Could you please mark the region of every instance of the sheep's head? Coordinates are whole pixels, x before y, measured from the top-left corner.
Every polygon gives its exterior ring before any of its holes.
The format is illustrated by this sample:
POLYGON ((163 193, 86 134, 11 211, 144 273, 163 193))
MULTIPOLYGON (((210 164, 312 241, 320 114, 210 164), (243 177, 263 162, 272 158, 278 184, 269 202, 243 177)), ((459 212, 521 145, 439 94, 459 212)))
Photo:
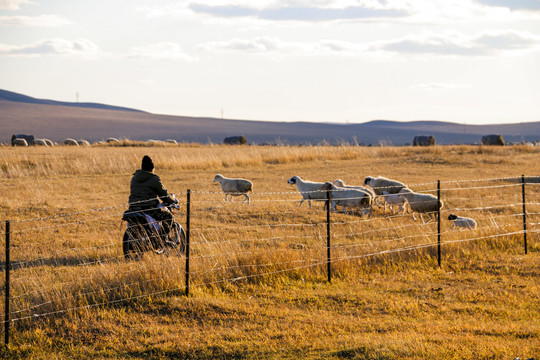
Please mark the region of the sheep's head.
POLYGON ((322 185, 321 190, 330 190, 335 189, 335 185, 330 182, 326 182, 322 185))
POLYGON ((345 182, 344 181, 340 179, 337 179, 333 181, 333 184, 339 187, 343 187, 345 186, 345 182))
POLYGON ((294 176, 287 181, 287 182, 292 185, 296 184, 298 177, 296 176, 294 176))
POLYGON ((368 177, 365 178, 363 185, 369 185, 373 178, 368 176, 368 177))
POLYGON ((223 176, 220 174, 216 174, 214 179, 213 182, 221 182, 219 181, 223 179, 223 176))
POLYGON ((451 214, 448 216, 448 220, 452 221, 457 219, 457 216, 453 214, 451 214))

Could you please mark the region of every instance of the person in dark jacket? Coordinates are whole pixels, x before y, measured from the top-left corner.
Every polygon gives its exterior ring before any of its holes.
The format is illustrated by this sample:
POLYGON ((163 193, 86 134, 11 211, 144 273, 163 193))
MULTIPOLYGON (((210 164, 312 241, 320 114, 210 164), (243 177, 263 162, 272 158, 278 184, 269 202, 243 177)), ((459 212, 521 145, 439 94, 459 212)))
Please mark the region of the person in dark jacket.
POLYGON ((168 233, 168 231, 172 225, 173 215, 165 209, 158 207, 161 201, 167 204, 172 204, 176 202, 174 198, 170 196, 164 187, 158 175, 154 174, 154 165, 152 160, 149 156, 145 155, 142 160, 141 169, 136 170, 131 180, 129 202, 130 206, 129 211, 141 211, 158 221, 164 228, 164 233, 168 233))

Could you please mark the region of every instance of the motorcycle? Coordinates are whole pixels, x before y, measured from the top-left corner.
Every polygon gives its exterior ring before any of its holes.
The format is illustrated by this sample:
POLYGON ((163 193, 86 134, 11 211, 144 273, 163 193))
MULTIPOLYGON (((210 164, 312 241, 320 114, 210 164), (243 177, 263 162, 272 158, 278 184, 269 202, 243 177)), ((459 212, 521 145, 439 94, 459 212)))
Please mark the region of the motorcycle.
MULTIPOLYGON (((172 224, 168 230, 158 221, 142 211, 132 211, 128 210, 123 213, 122 220, 127 222, 127 227, 123 236, 123 252, 125 260, 137 260, 143 257, 144 252, 151 251, 157 254, 173 254, 180 256, 185 253, 186 243, 186 233, 181 225, 173 219, 172 224)), ((158 206, 174 215, 175 210, 180 210, 181 208, 177 199, 172 195, 176 199, 173 204, 161 204, 158 206)))

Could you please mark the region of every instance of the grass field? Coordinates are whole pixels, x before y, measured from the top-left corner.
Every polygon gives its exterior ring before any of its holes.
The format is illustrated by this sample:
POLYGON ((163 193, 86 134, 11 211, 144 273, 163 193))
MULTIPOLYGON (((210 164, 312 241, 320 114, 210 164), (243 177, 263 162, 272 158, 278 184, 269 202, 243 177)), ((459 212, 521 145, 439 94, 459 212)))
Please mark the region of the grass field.
POLYGON ((10 220, 13 264, 10 308, 11 328, 10 347, 1 354, 10 359, 88 358, 195 359, 485 359, 540 358, 540 257, 539 252, 540 184, 526 183, 528 254, 524 254, 521 175, 540 175, 539 148, 523 146, 505 147, 443 146, 428 148, 396 147, 308 147, 202 146, 195 144, 174 146, 95 146, 84 148, 0 148, 0 221, 10 220), (125 262, 122 255, 121 240, 124 227, 120 219, 127 208, 130 178, 145 153, 151 156, 168 191, 176 193, 184 208, 175 218, 185 225, 187 188, 191 190, 191 296, 185 297, 185 257, 146 254, 142 261, 125 262), (373 219, 332 212, 332 282, 327 282, 326 216, 321 203, 299 207, 300 194, 286 182, 293 174, 312 181, 342 179, 351 184, 361 184, 366 176, 384 176, 401 180, 414 190, 435 194, 440 179, 441 197, 445 204, 441 217, 442 267, 437 266, 437 223, 424 223, 377 207, 373 219), (252 179, 254 186, 251 205, 225 204, 219 186, 212 182, 215 174, 252 179), (480 227, 475 231, 450 229, 449 212, 476 218, 480 227))

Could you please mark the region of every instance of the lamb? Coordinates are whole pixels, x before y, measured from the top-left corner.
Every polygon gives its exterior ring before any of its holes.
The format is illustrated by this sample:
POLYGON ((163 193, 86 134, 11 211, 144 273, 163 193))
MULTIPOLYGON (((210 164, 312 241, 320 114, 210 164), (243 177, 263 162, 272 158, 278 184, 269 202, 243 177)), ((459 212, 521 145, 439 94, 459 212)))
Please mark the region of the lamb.
POLYGON ((364 182, 364 186, 368 185, 372 188, 376 195, 382 195, 382 191, 384 190, 391 194, 395 194, 399 193, 401 189, 405 188, 406 186, 405 184, 396 180, 392 180, 384 177, 378 177, 376 178, 368 176, 364 182))
POLYGON ((214 182, 219 182, 223 192, 225 193, 225 202, 227 202, 227 197, 230 196, 230 201, 232 204, 232 196, 238 196, 243 195, 245 198, 242 204, 244 204, 247 200, 248 206, 250 203, 250 196, 246 193, 253 190, 253 185, 251 181, 245 179, 237 178, 227 178, 220 174, 217 174, 214 179, 214 182))
POLYGON ((309 201, 308 202, 310 208, 311 206, 311 200, 316 200, 320 201, 322 200, 326 200, 327 195, 324 187, 326 183, 318 182, 306 181, 302 179, 298 176, 294 176, 287 181, 290 185, 296 185, 298 190, 303 197, 299 205, 300 207, 305 200, 309 201))
POLYGON ((476 230, 477 228, 477 223, 474 219, 466 217, 462 217, 454 215, 455 214, 451 214, 448 216, 448 220, 453 221, 451 228, 459 228, 476 230))
POLYGON ((407 209, 407 203, 406 199, 398 194, 391 194, 387 192, 389 191, 383 190, 381 196, 384 200, 384 210, 386 211, 388 205, 392 213, 395 214, 394 207, 394 205, 398 205, 399 209, 398 213, 404 215, 407 209))
POLYGON ((403 197, 408 203, 412 213, 412 216, 415 221, 417 220, 413 212, 419 213, 422 220, 424 222, 422 214, 425 213, 429 214, 430 217, 427 222, 431 221, 434 217, 434 213, 443 207, 443 202, 439 200, 436 196, 430 194, 416 193, 410 189, 405 187, 398 192, 399 196, 403 197))
POLYGON ((373 198, 370 193, 359 189, 338 187, 330 182, 325 182, 323 190, 331 190, 332 208, 330 209, 334 210, 336 205, 343 206, 343 212, 347 215, 347 207, 356 207, 361 209, 362 215, 368 214, 373 215, 373 198))

